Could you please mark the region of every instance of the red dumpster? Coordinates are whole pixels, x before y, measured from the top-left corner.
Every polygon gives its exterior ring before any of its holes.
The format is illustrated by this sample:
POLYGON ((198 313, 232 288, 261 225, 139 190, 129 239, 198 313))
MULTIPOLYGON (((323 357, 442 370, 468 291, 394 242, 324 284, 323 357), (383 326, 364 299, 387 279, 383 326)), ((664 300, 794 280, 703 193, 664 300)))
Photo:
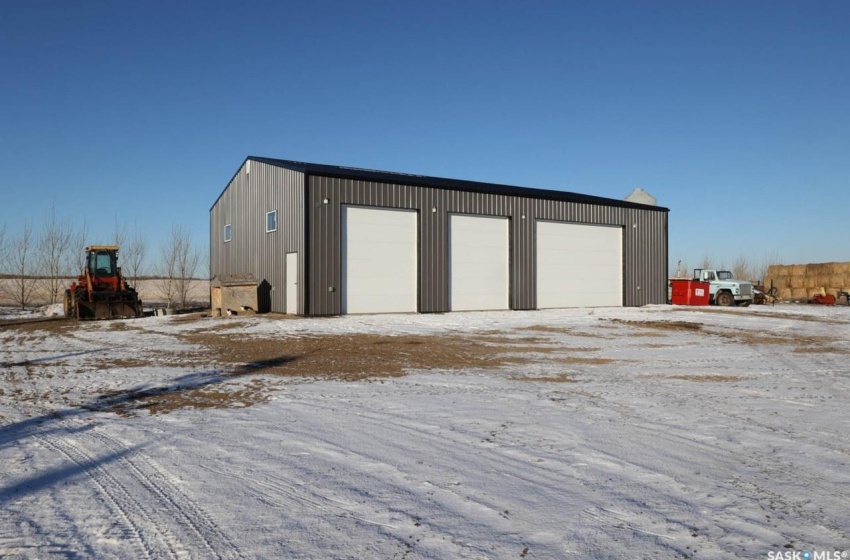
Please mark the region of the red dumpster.
POLYGON ((709 305, 710 291, 710 283, 687 279, 671 279, 669 282, 671 286, 671 303, 675 305, 687 305, 694 306, 709 305))

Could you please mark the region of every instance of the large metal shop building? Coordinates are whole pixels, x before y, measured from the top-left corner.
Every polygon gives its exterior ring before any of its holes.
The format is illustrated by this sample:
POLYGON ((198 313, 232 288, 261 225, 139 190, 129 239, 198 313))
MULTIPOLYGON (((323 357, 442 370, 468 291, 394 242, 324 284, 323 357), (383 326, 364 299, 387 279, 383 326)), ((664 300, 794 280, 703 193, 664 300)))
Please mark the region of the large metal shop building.
POLYGON ((525 310, 572 307, 635 306, 666 303, 668 208, 573 193, 248 156, 210 210, 210 264, 213 277, 252 273, 258 284, 259 310, 304 315, 333 315, 350 313, 439 312, 466 310, 525 310))

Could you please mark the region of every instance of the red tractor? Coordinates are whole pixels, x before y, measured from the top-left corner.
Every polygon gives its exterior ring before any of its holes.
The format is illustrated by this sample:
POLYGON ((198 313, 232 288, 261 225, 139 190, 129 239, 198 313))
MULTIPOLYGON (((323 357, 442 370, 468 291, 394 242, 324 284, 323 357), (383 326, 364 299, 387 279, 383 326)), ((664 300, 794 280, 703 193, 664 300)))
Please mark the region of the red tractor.
POLYGON ((117 264, 118 246, 91 246, 86 248, 87 257, 84 271, 65 293, 64 304, 65 316, 80 319, 105 319, 135 317, 142 317, 142 303, 136 291, 126 283, 117 264))

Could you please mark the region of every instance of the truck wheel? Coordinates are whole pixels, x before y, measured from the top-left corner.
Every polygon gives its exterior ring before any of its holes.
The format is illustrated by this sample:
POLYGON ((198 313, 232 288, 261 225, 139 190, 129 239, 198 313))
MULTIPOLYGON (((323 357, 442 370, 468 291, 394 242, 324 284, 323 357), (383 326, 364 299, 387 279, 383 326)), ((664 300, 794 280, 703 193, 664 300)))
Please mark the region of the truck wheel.
POLYGON ((735 306, 735 300, 731 293, 727 292, 722 292, 717 294, 715 299, 718 306, 735 306))

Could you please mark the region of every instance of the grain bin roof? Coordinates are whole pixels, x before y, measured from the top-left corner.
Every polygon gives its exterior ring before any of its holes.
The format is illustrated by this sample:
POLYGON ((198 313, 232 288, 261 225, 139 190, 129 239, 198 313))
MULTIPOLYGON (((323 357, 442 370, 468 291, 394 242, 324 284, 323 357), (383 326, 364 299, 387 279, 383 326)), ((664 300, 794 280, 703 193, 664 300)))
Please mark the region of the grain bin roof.
POLYGON ((553 200, 656 211, 669 212, 669 208, 643 204, 622 200, 563 191, 550 190, 427 176, 377 170, 319 164, 261 157, 249 156, 246 161, 251 160, 312 175, 395 184, 441 188, 451 190, 553 200))

